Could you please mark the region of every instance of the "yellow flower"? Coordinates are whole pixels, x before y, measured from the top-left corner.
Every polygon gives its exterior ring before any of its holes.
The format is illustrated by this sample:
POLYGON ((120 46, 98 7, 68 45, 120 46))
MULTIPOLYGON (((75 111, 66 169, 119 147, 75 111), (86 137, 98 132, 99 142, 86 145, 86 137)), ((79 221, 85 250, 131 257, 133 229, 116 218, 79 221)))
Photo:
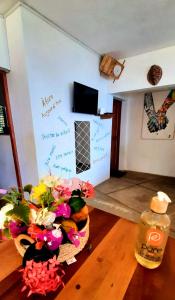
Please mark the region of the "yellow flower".
POLYGON ((46 191, 47 193, 47 186, 45 184, 41 183, 39 185, 32 188, 32 192, 31 197, 32 201, 33 199, 38 200, 39 200, 42 194, 43 195, 46 191))

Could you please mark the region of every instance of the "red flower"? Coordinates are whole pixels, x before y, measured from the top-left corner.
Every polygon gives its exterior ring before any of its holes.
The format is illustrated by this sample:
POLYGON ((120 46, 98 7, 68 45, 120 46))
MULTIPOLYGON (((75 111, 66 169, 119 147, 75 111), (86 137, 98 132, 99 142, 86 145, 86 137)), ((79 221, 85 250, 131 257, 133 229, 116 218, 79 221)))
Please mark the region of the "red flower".
POLYGON ((81 186, 81 189, 84 197, 87 198, 93 198, 95 195, 95 193, 93 185, 91 184, 87 181, 88 182, 83 182, 81 186))
POLYGON ((30 236, 34 239, 36 240, 36 238, 39 233, 43 233, 43 231, 35 224, 31 224, 28 229, 27 231, 30 236))
POLYGON ((62 278, 65 274, 55 256, 53 259, 49 259, 49 260, 45 262, 41 262, 37 263, 33 260, 27 261, 26 266, 24 269, 20 270, 22 273, 24 284, 22 291, 24 291, 28 288, 29 290, 28 297, 32 294, 36 293, 39 294, 45 295, 49 292, 54 291, 60 286, 64 286, 64 284, 62 280, 62 278), (57 274, 59 273, 60 275, 57 274))

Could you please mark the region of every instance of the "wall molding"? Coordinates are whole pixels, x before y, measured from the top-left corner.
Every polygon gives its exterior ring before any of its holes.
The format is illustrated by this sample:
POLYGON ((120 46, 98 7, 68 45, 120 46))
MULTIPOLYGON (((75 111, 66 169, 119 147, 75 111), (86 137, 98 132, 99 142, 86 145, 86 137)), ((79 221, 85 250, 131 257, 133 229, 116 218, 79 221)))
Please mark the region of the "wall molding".
POLYGON ((6 18, 10 15, 17 9, 20 7, 22 7, 26 9, 44 21, 52 27, 66 36, 84 48, 92 53, 93 53, 100 57, 102 55, 93 49, 88 46, 83 42, 65 30, 59 25, 53 21, 37 10, 33 7, 25 3, 25 1, 19 1, 11 7, 4 15, 3 17, 6 18))

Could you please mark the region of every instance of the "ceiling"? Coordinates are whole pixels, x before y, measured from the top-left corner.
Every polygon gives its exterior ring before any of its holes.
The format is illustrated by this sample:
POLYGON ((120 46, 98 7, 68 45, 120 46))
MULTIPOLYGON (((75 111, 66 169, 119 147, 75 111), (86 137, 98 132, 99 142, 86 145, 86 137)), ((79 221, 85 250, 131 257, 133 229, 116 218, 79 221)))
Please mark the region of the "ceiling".
MULTIPOLYGON (((173 45, 175 45, 175 35, 174 31, 175 25, 175 0, 70 0, 24 0, 23 2, 29 5, 44 15, 73 36, 100 54, 110 53, 119 58, 127 57, 154 50, 173 45)), ((0 0, 0 13, 3 14, 17 1, 13 0, 0 0)))

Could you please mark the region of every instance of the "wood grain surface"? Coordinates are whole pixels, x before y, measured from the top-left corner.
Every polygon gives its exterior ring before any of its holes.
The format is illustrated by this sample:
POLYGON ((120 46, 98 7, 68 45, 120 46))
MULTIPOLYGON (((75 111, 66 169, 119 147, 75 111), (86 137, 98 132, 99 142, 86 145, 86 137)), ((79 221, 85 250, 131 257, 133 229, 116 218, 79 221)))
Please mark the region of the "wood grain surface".
POLYGON ((138 264, 138 266, 131 281, 124 298, 124 300, 134 300, 132 299, 141 300, 175 300, 175 239, 169 238, 167 243, 165 252, 162 263, 157 269, 151 270, 144 268, 138 264))
POLYGON ((0 282, 14 271, 21 265, 21 257, 16 250, 14 243, 12 240, 7 240, 9 241, 2 242, 0 245, 0 282))
POLYGON ((133 254, 136 234, 136 225, 128 221, 122 219, 115 224, 115 225, 105 237, 92 254, 86 261, 79 270, 72 278, 61 292, 57 297, 56 300, 67 300, 71 298, 75 300, 85 299, 98 300, 102 299, 119 300, 123 298, 124 294, 136 268, 137 264, 133 254))
MULTIPOLYGON (((15 249, 14 243, 12 240, 7 242, 3 242, 0 246, 3 248, 0 248, 0 258, 2 254, 4 259, 3 268, 0 267, 1 272, 0 289, 0 299, 7 300, 17 300, 16 295, 18 295, 18 300, 26 300, 26 293, 21 293, 22 283, 20 274, 17 268, 22 264, 22 259, 15 249)), ((119 217, 110 214, 97 209, 90 209, 90 237, 86 246, 76 257, 77 258, 77 262, 71 265, 64 264, 64 269, 66 273, 64 280, 65 284, 73 276, 84 262, 95 250, 97 246, 103 239, 107 235, 110 230, 116 223, 119 219, 119 217)), ((47 300, 54 300, 59 291, 47 295, 47 300)), ((46 298, 38 295, 32 295, 29 299, 35 300, 46 299, 46 298)))
POLYGON ((5 300, 39 300, 43 299, 52 300, 122 300, 175 300, 175 240, 169 237, 163 261, 160 267, 154 270, 149 270, 138 265, 134 257, 134 249, 137 233, 137 225, 131 222, 97 209, 92 209, 90 213, 90 237, 88 243, 81 253, 76 256, 77 262, 69 266, 62 264, 66 273, 64 278, 65 288, 49 294, 46 296, 33 295, 28 298, 26 293, 21 293, 22 284, 21 275, 18 270, 22 262, 22 259, 16 250, 13 241, 4 242, 0 244, 0 299, 5 300))

